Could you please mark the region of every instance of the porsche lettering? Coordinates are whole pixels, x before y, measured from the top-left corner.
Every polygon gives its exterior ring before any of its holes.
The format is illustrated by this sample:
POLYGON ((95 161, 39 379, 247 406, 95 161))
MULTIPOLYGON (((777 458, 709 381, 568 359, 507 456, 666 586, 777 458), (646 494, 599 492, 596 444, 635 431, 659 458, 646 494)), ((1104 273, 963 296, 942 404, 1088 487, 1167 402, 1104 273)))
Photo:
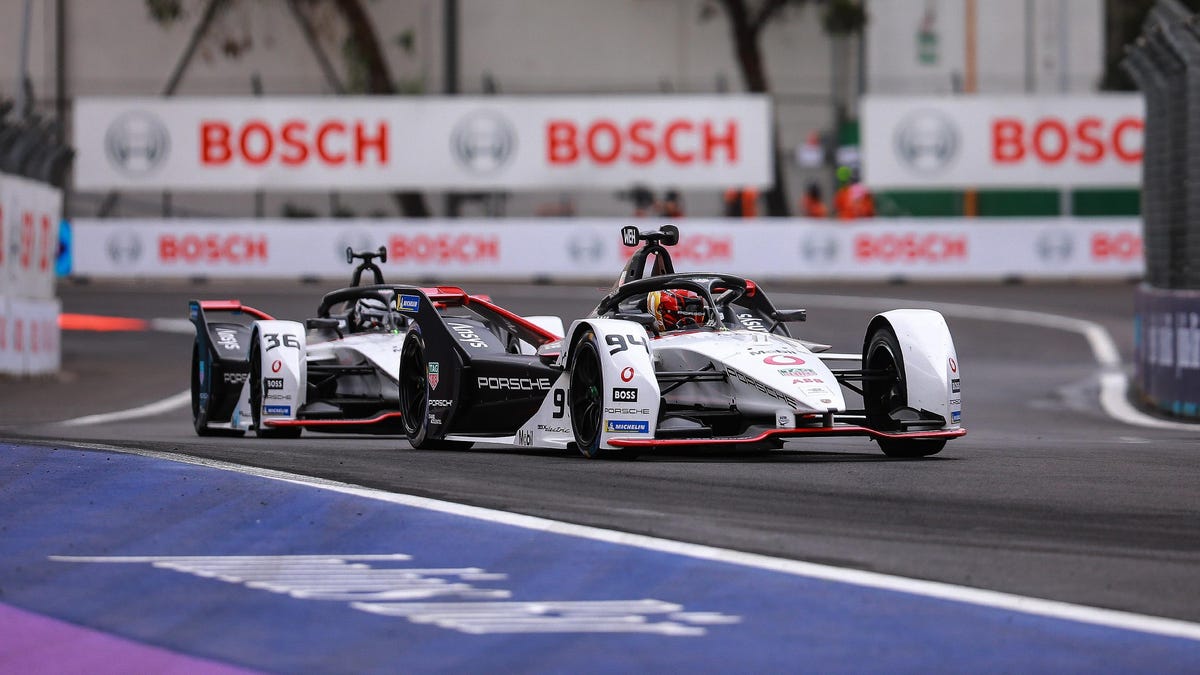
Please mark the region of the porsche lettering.
POLYGON ((477 381, 478 389, 501 390, 520 390, 524 391, 543 390, 550 390, 552 386, 550 378, 490 377, 478 376, 477 381))

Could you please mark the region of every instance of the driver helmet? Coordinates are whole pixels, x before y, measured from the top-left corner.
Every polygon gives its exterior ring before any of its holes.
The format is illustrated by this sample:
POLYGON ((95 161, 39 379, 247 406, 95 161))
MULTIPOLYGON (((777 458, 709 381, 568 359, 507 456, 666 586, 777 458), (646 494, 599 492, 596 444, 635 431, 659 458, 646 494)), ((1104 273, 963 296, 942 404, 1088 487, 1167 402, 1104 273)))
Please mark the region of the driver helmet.
POLYGON ((354 309, 354 324, 357 330, 377 330, 387 327, 388 308, 384 302, 375 298, 361 298, 356 301, 354 309))
POLYGON ((693 291, 678 289, 651 291, 647 296, 647 311, 655 317, 658 330, 663 331, 680 330, 705 326, 706 318, 704 300, 701 295, 693 291))

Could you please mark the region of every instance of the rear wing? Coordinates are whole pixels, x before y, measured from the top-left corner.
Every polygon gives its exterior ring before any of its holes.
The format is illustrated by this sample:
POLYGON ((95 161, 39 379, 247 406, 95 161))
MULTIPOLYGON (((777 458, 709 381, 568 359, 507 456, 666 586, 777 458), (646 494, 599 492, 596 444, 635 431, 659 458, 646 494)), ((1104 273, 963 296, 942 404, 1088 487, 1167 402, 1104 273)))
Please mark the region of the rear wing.
POLYGON ((207 327, 208 319, 206 313, 230 313, 236 315, 245 315, 254 319, 271 320, 272 316, 260 310, 243 304, 238 300, 194 300, 189 300, 189 318, 195 327, 198 342, 202 353, 211 353, 211 346, 207 327))

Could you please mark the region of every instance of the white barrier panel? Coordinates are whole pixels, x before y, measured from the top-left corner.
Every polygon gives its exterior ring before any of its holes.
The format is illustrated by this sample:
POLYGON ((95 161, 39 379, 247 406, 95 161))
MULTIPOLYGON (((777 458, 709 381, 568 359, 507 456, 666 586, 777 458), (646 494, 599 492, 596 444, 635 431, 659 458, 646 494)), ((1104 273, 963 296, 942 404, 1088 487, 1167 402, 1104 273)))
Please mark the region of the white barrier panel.
POLYGON ((58 246, 58 230, 61 213, 61 191, 45 184, 14 176, 0 175, 0 271, 0 296, 48 299, 54 297, 55 263, 58 246))
MULTIPOLYGON (((381 266, 388 281, 526 280, 535 279, 612 281, 632 250, 621 245, 619 227, 632 222, 649 229, 667 221, 633 219, 369 220, 78 220, 74 221, 75 275, 100 278, 350 278, 344 249, 388 249, 388 261, 381 266)), ((761 279, 799 280, 962 279, 998 280, 1013 277, 1044 278, 1131 278, 1143 275, 1140 220, 1132 218, 1096 219, 1054 219, 881 219, 845 225, 801 219, 740 220, 690 219, 680 221, 681 241, 673 251, 677 271, 717 271, 761 279)))
POLYGON ((1144 105, 1140 94, 1105 94, 1085 96, 1040 96, 864 97, 862 111, 864 181, 875 189, 892 188, 1099 186, 1139 186, 1143 151, 1144 105))
POLYGON ((79 190, 147 189, 252 191, 267 188, 324 190, 581 188, 626 190, 636 184, 667 187, 722 188, 732 185, 765 186, 771 182, 772 130, 769 99, 762 95, 714 96, 466 97, 170 98, 79 99, 74 112, 75 184, 79 190))
POLYGON ((0 372, 18 375, 33 375, 57 372, 61 364, 60 333, 58 322, 61 306, 60 301, 56 299, 49 300, 0 297, 0 372))

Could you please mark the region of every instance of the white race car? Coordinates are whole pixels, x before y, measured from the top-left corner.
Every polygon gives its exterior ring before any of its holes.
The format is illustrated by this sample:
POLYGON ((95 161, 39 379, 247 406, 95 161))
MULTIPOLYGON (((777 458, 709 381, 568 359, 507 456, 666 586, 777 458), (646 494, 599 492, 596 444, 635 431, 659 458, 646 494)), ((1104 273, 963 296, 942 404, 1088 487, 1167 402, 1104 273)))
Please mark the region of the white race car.
MULTIPOLYGON (((189 315, 196 328, 191 374, 193 426, 199 435, 240 435, 252 429, 258 436, 296 437, 302 430, 383 434, 401 434, 399 402, 400 351, 420 297, 441 292, 438 288, 423 289, 419 295, 406 290, 406 286, 386 284, 374 259, 386 262, 386 249, 356 253, 347 248, 347 262, 362 261, 354 271, 352 285, 326 294, 319 304, 316 317, 300 322, 278 319, 236 300, 190 300, 189 315), (363 272, 372 273, 374 284, 361 285, 363 272)), ((554 317, 536 317, 553 335, 538 326, 532 331, 540 341, 562 334, 562 321, 554 317)), ((475 327, 456 323, 458 338, 469 344, 475 327)), ((506 346, 533 354, 533 346, 513 339, 506 346)), ((491 306, 486 296, 462 296, 479 307, 491 306)))
POLYGON ((400 403, 406 435, 414 447, 451 447, 481 441, 527 446, 575 448, 587 457, 629 457, 647 449, 671 446, 722 446, 779 447, 785 438, 860 435, 875 439, 885 454, 900 457, 928 456, 940 451, 948 439, 962 436, 959 366, 949 329, 940 313, 922 309, 895 309, 871 318, 860 353, 846 354, 791 336, 785 324, 806 319, 805 310, 776 310, 758 285, 741 277, 716 273, 674 273, 668 247, 678 242, 678 229, 669 225, 654 233, 622 228, 623 243, 637 248, 615 285, 588 318, 575 321, 559 341, 512 321, 477 313, 465 293, 442 292, 431 296, 414 287, 403 292, 421 296, 401 355, 400 403), (486 330, 477 344, 462 341, 449 322, 456 312, 474 328, 486 330), (499 348, 514 334, 538 348, 535 357, 499 348), (844 389, 861 396, 862 408, 848 408, 844 389))

